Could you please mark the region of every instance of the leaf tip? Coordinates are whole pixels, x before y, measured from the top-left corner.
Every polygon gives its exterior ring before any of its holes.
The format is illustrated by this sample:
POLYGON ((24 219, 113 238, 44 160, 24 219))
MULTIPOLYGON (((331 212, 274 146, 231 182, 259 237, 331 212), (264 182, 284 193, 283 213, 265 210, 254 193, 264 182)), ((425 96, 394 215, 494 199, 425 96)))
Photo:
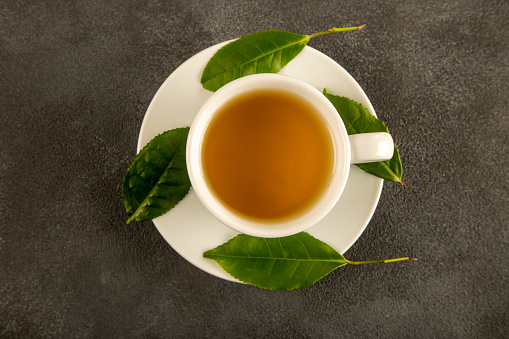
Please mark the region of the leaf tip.
POLYGON ((201 82, 203 88, 208 91, 213 92, 215 92, 217 90, 210 82, 206 81, 205 82, 201 82))

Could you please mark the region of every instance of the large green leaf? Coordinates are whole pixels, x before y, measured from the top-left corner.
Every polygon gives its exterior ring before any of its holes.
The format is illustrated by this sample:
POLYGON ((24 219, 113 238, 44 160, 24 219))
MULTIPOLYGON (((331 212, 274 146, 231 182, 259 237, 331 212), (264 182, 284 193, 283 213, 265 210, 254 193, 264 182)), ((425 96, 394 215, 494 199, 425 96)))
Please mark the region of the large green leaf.
POLYGON ((274 290, 291 290, 312 284, 320 279, 335 269, 348 263, 343 256, 328 245, 305 232, 301 232, 292 236, 280 238, 263 238, 253 237, 241 234, 230 240, 226 243, 204 253, 204 257, 215 260, 224 270, 234 277, 242 281, 262 288, 274 290))
POLYGON ((123 199, 125 208, 129 217, 127 223, 133 220, 147 220, 155 218, 167 212, 186 196, 191 186, 186 167, 186 144, 189 127, 184 127, 167 131, 155 137, 137 155, 128 169, 123 182, 123 199))
POLYGON ((204 88, 211 91, 215 91, 227 83, 241 77, 252 74, 263 73, 277 73, 305 47, 309 39, 309 36, 283 31, 269 30, 250 34, 242 37, 224 46, 216 52, 214 56, 208 62, 202 74, 201 81, 204 88))
MULTIPOLYGON (((362 104, 348 98, 330 94, 324 89, 323 93, 334 106, 340 115, 344 123, 349 135, 361 133, 378 132, 390 132, 383 122, 372 115, 369 112, 362 104)), ((360 164, 355 164, 360 168, 366 172, 387 180, 402 183, 402 166, 397 146, 394 143, 394 154, 392 158, 386 161, 360 164)))
POLYGON ((322 32, 318 32, 308 35, 302 35, 284 31, 274 30, 270 30, 258 32, 247 35, 227 44, 217 51, 207 64, 202 74, 201 81, 204 88, 211 91, 215 91, 224 85, 234 80, 247 75, 262 73, 277 73, 290 61, 301 52, 311 38, 322 35, 331 33, 351 31, 362 29, 365 25, 360 26, 339 28, 334 27, 322 32))

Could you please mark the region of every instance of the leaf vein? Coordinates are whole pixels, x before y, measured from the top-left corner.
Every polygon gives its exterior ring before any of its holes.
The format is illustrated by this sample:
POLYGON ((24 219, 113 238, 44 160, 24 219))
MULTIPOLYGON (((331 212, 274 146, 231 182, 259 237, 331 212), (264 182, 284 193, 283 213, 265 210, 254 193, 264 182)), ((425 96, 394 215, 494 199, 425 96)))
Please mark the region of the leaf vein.
POLYGON ((272 265, 268 273, 269 279, 271 281, 272 281, 271 276, 272 272, 276 262, 274 259, 272 262, 272 265))
POLYGON ((288 278, 289 279, 293 276, 297 269, 301 264, 302 263, 300 260, 291 274, 288 278))
POLYGON ((266 244, 271 257, 273 257, 273 255, 268 242, 266 238, 262 238, 266 244))
POLYGON ((248 249, 247 244, 248 243, 244 242, 244 246, 248 257, 251 258, 251 256, 248 249))
POLYGON ((309 259, 311 259, 311 257, 305 245, 300 239, 296 238, 297 241, 301 243, 304 248, 309 259))
POLYGON ((257 256, 255 257, 251 257, 235 255, 213 254, 208 256, 208 257, 213 258, 211 257, 224 258, 245 259, 267 260, 272 260, 293 261, 315 262, 343 262, 343 260, 339 259, 325 259, 317 258, 303 259, 299 259, 284 257, 261 257, 257 256))
POLYGON ((313 267, 314 267, 314 266, 316 262, 317 261, 314 261, 309 269, 307 274, 306 275, 303 280, 307 279, 307 278, 311 272, 313 267))
POLYGON ((283 247, 281 243, 280 238, 278 238, 278 242, 279 244, 284 257, 286 260, 286 257, 283 247))

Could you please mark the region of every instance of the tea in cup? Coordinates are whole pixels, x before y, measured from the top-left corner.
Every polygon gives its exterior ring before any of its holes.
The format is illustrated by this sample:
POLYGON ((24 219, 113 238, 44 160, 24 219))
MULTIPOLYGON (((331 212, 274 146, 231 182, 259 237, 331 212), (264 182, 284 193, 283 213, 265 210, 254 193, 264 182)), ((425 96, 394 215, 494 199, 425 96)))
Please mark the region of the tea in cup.
POLYGON ((354 149, 356 163, 386 160, 392 158, 393 142, 389 133, 370 133, 348 136, 340 116, 332 104, 316 89, 303 81, 287 76, 275 74, 258 74, 244 77, 231 82, 219 89, 201 108, 191 126, 188 138, 186 159, 192 186, 201 202, 217 219, 238 232, 259 237, 283 237, 300 232, 319 222, 334 207, 345 187, 354 149))

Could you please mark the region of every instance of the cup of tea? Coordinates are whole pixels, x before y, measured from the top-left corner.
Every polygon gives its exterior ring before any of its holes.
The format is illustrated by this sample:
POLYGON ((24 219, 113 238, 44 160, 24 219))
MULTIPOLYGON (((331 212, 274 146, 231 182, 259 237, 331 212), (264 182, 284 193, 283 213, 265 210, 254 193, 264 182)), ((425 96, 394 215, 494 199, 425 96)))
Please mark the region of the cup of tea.
POLYGON ((347 181, 351 164, 389 160, 393 154, 393 140, 389 133, 366 133, 349 136, 339 114, 327 98, 314 87, 298 79, 278 74, 257 74, 240 78, 227 84, 214 93, 200 109, 191 126, 187 142, 186 157, 187 167, 192 186, 202 204, 221 222, 238 232, 253 236, 270 238, 288 236, 302 231, 317 223, 330 212, 342 194, 347 181))

